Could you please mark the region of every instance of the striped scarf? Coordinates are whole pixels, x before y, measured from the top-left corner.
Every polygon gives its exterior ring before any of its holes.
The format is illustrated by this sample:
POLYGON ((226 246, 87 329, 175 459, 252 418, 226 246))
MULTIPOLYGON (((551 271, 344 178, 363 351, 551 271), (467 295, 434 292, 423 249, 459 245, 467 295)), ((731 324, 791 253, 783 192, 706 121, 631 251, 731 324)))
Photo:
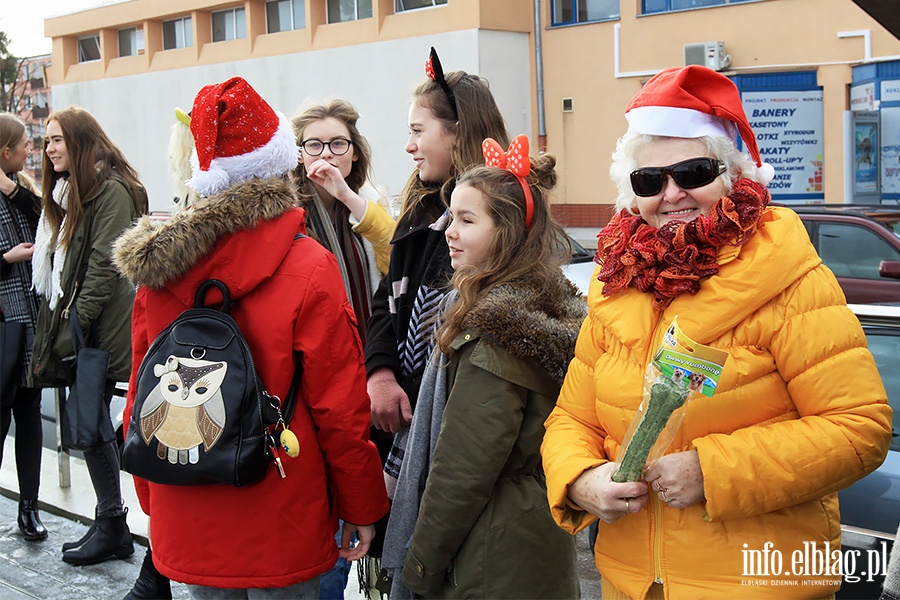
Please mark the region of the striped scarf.
POLYGON ((363 240, 352 229, 349 221, 350 211, 340 201, 334 200, 334 216, 329 214, 313 185, 308 185, 312 192, 311 200, 306 205, 308 227, 313 237, 334 255, 338 264, 349 300, 356 316, 360 338, 365 343, 365 331, 371 311, 370 301, 373 287, 370 268, 363 240))
MULTIPOLYGON (((0 279, 0 308, 6 321, 26 323, 26 336, 25 359, 21 383, 25 386, 25 377, 31 354, 38 309, 37 298, 32 289, 31 267, 27 260, 9 265, 9 273, 0 279)), ((34 234, 26 218, 17 207, 14 207, 8 198, 0 192, 0 251, 4 252, 21 243, 33 243, 34 234)), ((15 175, 11 175, 11 179, 16 180, 15 175)))

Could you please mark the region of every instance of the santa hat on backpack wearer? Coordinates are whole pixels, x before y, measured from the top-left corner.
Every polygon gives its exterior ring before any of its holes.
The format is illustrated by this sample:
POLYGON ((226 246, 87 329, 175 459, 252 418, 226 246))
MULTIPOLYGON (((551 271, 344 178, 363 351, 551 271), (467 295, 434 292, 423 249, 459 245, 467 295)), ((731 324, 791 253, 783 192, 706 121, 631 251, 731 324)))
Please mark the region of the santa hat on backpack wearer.
POLYGON ((757 167, 759 178, 764 185, 771 181, 774 175, 774 169, 770 164, 762 162, 755 135, 744 112, 738 89, 732 81, 725 76, 705 66, 693 65, 685 67, 676 67, 665 69, 650 79, 627 106, 625 116, 629 123, 628 132, 651 135, 684 138, 693 138, 712 135, 724 136, 736 141, 739 132, 746 150, 757 167))
POLYGON ((299 152, 290 122, 283 114, 274 110, 242 77, 234 77, 224 82, 203 87, 196 96, 191 113, 190 128, 194 138, 195 148, 191 155, 192 177, 188 183, 201 195, 208 196, 222 191, 235 184, 257 178, 283 177, 298 165, 299 152))

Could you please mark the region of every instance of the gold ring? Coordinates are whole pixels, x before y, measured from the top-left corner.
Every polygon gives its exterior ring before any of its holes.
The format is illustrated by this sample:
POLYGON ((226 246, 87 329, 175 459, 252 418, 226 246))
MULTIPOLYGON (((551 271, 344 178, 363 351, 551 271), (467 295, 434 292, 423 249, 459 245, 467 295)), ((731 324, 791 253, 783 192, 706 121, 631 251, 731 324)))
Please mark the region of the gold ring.
POLYGON ((629 513, 630 511, 630 501, 627 497, 625 500, 626 508, 626 513, 629 513))
POLYGON ((671 502, 669 501, 671 500, 666 497, 666 493, 667 489, 663 488, 660 492, 663 501, 666 503, 671 502))

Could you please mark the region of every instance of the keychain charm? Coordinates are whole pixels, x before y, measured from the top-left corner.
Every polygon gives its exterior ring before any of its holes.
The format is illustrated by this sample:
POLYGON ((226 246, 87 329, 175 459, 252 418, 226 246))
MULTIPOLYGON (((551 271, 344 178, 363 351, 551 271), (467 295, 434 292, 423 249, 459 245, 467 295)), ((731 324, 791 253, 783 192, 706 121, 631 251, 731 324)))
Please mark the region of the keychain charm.
POLYGON ((279 439, 281 447, 289 457, 294 458, 298 456, 300 451, 300 446, 297 436, 290 430, 286 428, 280 432, 279 439))

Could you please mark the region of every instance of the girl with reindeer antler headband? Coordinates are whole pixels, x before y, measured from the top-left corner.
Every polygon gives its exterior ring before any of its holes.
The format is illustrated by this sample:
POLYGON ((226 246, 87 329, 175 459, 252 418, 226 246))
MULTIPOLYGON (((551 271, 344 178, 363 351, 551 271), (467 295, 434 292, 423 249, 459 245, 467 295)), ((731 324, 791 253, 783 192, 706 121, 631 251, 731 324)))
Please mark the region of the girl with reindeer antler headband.
POLYGON ((548 510, 539 454, 544 421, 554 406, 586 309, 585 301, 559 268, 566 261, 565 232, 551 217, 546 196, 557 180, 553 156, 528 157, 528 140, 523 134, 514 140, 508 153, 493 139, 484 140, 485 166, 472 168, 459 177, 450 202, 450 223, 444 232, 454 273, 436 334, 437 349, 426 368, 413 421, 411 440, 395 494, 385 544, 384 564, 402 563, 395 573, 392 597, 399 597, 397 576, 402 570, 402 583, 417 596, 447 598, 539 597, 544 598, 578 598, 574 538, 555 526, 548 510))
POLYGON ((446 201, 442 196, 452 190, 457 176, 467 168, 482 163, 481 142, 490 136, 505 146, 510 142, 503 120, 486 79, 461 71, 444 73, 433 47, 426 65, 427 79, 415 90, 409 109, 409 139, 405 148, 415 162, 415 168, 402 194, 402 211, 393 237, 389 268, 373 298, 365 351, 372 424, 378 431, 374 436, 384 456, 389 454, 386 467, 389 482, 397 481, 403 448, 391 454, 392 437, 409 425, 431 344, 432 322, 439 301, 446 293, 451 271, 449 254, 444 236, 446 201))

